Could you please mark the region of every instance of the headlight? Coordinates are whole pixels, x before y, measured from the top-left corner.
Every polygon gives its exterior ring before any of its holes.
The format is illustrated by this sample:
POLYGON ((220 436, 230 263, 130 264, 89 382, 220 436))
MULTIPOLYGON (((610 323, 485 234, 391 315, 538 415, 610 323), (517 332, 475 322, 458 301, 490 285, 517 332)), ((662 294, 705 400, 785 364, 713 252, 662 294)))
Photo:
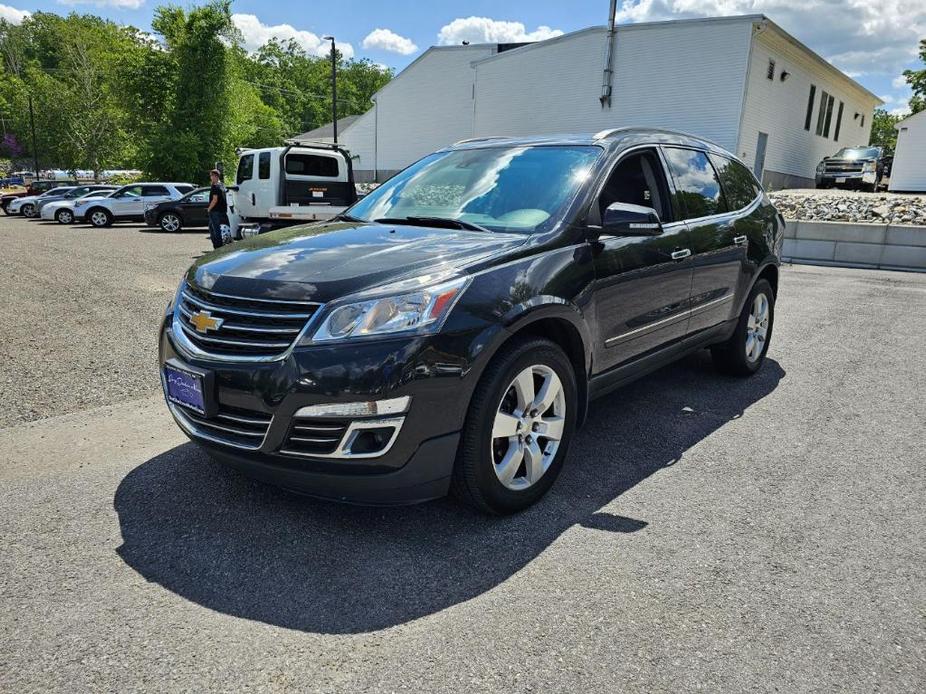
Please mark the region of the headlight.
POLYGON ((876 170, 876 166, 875 162, 868 161, 864 163, 863 168, 863 172, 873 172, 876 170))
POLYGON ((823 172, 825 168, 825 163, 821 161, 817 166, 816 169, 817 172, 823 172))
POLYGON ((420 334, 437 332, 468 284, 469 278, 464 277, 448 282, 414 291, 347 303, 333 307, 316 330, 311 339, 314 343, 407 332, 420 334))

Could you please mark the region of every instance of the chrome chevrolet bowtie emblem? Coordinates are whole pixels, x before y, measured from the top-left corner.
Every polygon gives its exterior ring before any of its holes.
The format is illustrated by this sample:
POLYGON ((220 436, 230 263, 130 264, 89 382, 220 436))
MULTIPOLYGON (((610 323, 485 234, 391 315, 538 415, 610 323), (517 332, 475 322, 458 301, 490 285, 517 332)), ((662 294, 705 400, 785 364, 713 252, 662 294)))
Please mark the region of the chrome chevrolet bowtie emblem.
POLYGON ((211 330, 218 330, 224 322, 222 318, 213 317, 210 312, 201 310, 189 317, 190 323, 194 326, 197 331, 201 333, 206 333, 211 330))

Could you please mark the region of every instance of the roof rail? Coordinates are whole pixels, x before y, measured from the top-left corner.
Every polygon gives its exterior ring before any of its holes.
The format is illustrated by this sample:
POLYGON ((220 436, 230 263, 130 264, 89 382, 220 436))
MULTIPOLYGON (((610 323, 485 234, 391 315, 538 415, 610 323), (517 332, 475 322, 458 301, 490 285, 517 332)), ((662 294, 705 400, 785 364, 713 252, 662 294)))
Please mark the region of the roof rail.
POLYGON ((301 140, 294 138, 290 138, 283 141, 285 144, 295 146, 307 146, 334 150, 343 149, 343 145, 334 143, 309 140, 301 140))
POLYGON ((619 132, 628 130, 630 128, 624 127, 620 127, 616 128, 611 128, 602 130, 594 134, 593 139, 597 140, 604 139, 610 137, 619 132))
POLYGON ((481 137, 468 138, 454 142, 452 146, 469 143, 484 141, 488 141, 502 139, 508 139, 507 136, 485 136, 481 137))

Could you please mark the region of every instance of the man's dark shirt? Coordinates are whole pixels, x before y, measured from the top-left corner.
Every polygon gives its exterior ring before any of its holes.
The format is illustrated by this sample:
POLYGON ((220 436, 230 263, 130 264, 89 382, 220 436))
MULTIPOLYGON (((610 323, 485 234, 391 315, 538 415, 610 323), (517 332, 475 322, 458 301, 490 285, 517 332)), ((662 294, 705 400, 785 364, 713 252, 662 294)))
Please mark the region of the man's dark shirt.
POLYGON ((212 184, 210 192, 210 202, 215 198, 213 197, 218 196, 218 202, 212 207, 211 212, 220 213, 227 213, 227 206, 224 188, 219 184, 212 184))

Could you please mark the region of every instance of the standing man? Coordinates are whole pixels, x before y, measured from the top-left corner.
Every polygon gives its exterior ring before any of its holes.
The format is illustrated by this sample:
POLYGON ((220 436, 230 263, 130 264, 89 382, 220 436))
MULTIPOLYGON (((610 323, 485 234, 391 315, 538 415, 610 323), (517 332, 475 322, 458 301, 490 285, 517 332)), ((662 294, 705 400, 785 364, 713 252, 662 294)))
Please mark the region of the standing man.
POLYGON ((224 187, 221 182, 220 173, 216 168, 210 171, 211 184, 210 199, 208 207, 208 211, 210 238, 215 250, 223 245, 221 230, 221 224, 228 224, 227 209, 227 205, 224 187))

